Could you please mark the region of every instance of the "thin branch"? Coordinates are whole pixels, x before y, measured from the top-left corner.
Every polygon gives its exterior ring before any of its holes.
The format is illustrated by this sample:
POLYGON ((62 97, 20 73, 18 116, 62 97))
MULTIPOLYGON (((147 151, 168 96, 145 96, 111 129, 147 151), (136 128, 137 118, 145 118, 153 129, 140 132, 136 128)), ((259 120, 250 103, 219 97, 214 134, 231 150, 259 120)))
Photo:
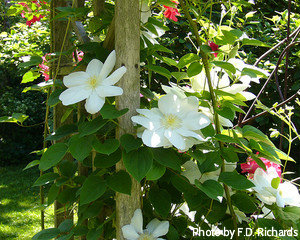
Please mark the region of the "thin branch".
MULTIPOLYGON (((260 57, 257 60, 254 64, 254 66, 257 66, 259 62, 267 56, 278 48, 286 42, 287 42, 287 38, 284 39, 277 44, 266 52, 260 57)), ((292 37, 294 37, 293 40, 294 42, 296 38, 299 34, 300 32, 300 25, 293 33, 289 35, 290 39, 292 37)))
MULTIPOLYGON (((272 72, 269 77, 266 81, 258 94, 254 100, 251 106, 243 119, 243 121, 242 122, 246 121, 246 120, 248 117, 258 99, 264 90, 266 86, 269 82, 274 74, 277 73, 279 66, 279 65, 284 57, 287 50, 294 46, 295 45, 300 43, 300 41, 298 41, 290 44, 285 48, 279 57, 275 68, 272 72)), ((241 123, 240 123, 241 126, 243 124, 241 123)))
MULTIPOLYGON (((291 101, 295 99, 300 95, 300 91, 299 91, 287 99, 276 106, 276 108, 280 107, 291 101)), ((246 123, 250 122, 255 119, 268 113, 268 111, 264 111, 252 117, 245 120, 241 123, 241 125, 245 125, 246 123)), ((271 110, 275 109, 275 107, 273 107, 269 110, 271 110)))

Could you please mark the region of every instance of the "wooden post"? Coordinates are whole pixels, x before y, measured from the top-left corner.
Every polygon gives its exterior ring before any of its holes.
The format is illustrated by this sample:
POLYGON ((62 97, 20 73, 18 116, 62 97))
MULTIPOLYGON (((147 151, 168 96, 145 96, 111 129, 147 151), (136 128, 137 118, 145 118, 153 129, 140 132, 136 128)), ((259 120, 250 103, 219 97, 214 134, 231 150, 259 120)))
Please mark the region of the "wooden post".
MULTIPOLYGON (((119 138, 125 133, 136 134, 131 120, 131 116, 136 115, 136 110, 140 105, 140 23, 139 0, 116 0, 115 15, 115 47, 117 59, 116 68, 123 66, 127 67, 127 71, 119 83, 119 85, 124 91, 123 95, 116 98, 116 105, 118 109, 128 108, 130 112, 119 118, 119 124, 120 126, 117 130, 116 136, 119 138)), ((124 225, 129 224, 135 210, 141 207, 141 188, 140 183, 131 177, 132 179, 132 185, 131 196, 119 193, 116 194, 116 234, 117 240, 124 240, 121 229, 124 225)), ((126 170, 122 160, 116 166, 116 170, 126 170)))
MULTIPOLYGON (((56 7, 65 7, 69 5, 67 1, 63 0, 52 0, 50 9, 51 42, 51 52, 58 52, 65 51, 69 50, 72 46, 71 42, 69 41, 70 37, 70 24, 60 19, 53 20, 57 13, 56 7)), ((62 55, 59 60, 54 61, 51 65, 51 74, 52 78, 63 79, 63 77, 69 73, 68 70, 63 69, 71 69, 69 65, 72 65, 72 54, 69 55, 62 55)), ((62 125, 61 119, 65 112, 66 108, 60 103, 54 107, 53 116, 53 127, 54 131, 62 125)), ((57 227, 67 218, 73 219, 73 213, 59 213, 56 211, 64 206, 55 200, 54 209, 55 213, 54 218, 55 227, 57 227)), ((68 124, 73 122, 71 115, 63 124, 68 124)), ((71 162, 73 160, 70 158, 71 162)))

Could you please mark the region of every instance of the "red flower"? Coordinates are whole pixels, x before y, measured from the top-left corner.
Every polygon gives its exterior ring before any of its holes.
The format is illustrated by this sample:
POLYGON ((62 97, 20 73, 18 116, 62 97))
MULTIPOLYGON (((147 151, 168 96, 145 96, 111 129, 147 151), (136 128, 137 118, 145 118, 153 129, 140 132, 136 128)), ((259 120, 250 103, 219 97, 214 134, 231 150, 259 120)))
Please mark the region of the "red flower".
POLYGON ((209 48, 210 46, 213 52, 213 54, 216 58, 218 54, 218 53, 214 51, 218 51, 219 50, 219 46, 213 42, 212 41, 208 41, 209 48))
MULTIPOLYGON (((180 13, 179 13, 177 8, 175 8, 169 7, 164 5, 164 9, 165 7, 166 9, 164 13, 164 16, 169 19, 174 21, 177 22, 178 20, 176 16, 181 16, 180 13)), ((177 4, 179 3, 175 1, 171 1, 173 2, 177 4)))
MULTIPOLYGON (((261 168, 260 167, 253 159, 249 157, 246 162, 241 164, 242 173, 249 173, 248 177, 251 179, 252 179, 255 172, 257 168, 261 168)), ((268 159, 261 157, 260 158, 263 162, 265 164, 266 168, 267 169, 271 167, 273 167, 277 170, 275 171, 277 172, 279 177, 281 177, 281 169, 280 165, 270 161, 268 159)))
MULTIPOLYGON (((45 16, 41 14, 39 15, 34 15, 34 14, 39 12, 42 9, 38 9, 33 12, 33 10, 25 3, 21 2, 17 4, 19 4, 23 6, 26 10, 26 11, 22 11, 21 16, 23 17, 21 18, 26 18, 26 13, 27 12, 32 18, 29 21, 27 18, 26 25, 30 26, 34 23, 41 20, 45 16)), ((32 1, 31 3, 36 5, 37 8, 41 8, 42 6, 37 2, 39 1, 32 1)), ((41 2, 42 4, 46 4, 46 2, 41 2)))

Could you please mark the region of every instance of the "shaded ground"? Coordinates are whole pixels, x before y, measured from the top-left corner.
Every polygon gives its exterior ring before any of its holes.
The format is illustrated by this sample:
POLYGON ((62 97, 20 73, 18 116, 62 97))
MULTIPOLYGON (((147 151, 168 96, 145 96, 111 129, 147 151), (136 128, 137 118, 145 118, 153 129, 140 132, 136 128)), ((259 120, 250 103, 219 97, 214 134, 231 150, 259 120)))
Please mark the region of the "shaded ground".
MULTIPOLYGON (((37 168, 25 170, 25 171, 22 170, 24 166, 11 166, 9 167, 0 167, 0 240, 29 240, 36 233, 40 231, 40 212, 38 208, 39 206, 39 187, 30 187, 37 178, 39 174, 37 168)), ((46 210, 46 228, 51 227, 53 220, 53 208, 46 210)))

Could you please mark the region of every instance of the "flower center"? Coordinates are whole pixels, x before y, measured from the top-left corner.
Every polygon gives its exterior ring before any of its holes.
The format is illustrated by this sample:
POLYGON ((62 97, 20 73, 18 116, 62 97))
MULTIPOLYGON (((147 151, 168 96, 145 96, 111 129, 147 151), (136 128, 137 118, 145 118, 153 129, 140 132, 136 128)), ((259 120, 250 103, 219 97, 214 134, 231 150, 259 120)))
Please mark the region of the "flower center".
POLYGON ((171 128, 176 129, 174 128, 179 128, 181 124, 181 120, 175 115, 171 114, 167 115, 165 115, 165 117, 166 118, 162 119, 162 125, 167 128, 171 128))
POLYGON ((97 77, 95 76, 94 76, 90 77, 90 79, 88 80, 88 84, 94 89, 96 88, 98 84, 97 77))
POLYGON ((155 240, 155 238, 150 235, 146 234, 143 234, 139 236, 138 240, 155 240))

